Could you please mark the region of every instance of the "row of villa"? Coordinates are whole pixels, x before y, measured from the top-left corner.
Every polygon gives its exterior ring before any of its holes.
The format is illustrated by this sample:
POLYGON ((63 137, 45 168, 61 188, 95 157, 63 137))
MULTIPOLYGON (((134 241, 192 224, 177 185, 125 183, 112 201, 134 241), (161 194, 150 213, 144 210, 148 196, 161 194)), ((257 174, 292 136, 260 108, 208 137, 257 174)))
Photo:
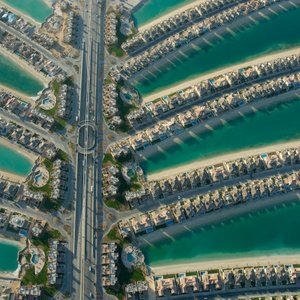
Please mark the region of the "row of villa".
POLYGON ((0 40, 1 46, 7 49, 24 60, 36 70, 45 76, 51 77, 58 77, 61 81, 65 79, 67 74, 63 71, 61 67, 57 65, 35 49, 30 46, 19 39, 15 36, 11 34, 6 31, 0 31, 0 40))
POLYGON ((104 85, 103 94, 103 112, 106 119, 106 122, 110 128, 110 129, 114 129, 121 124, 122 121, 120 117, 120 112, 118 108, 117 100, 119 96, 117 91, 116 84, 112 83, 111 83, 104 85))
POLYGON ((175 176, 158 180, 144 182, 142 188, 134 192, 128 191, 125 194, 125 199, 127 200, 131 207, 137 206, 148 200, 153 200, 166 198, 172 195, 178 195, 185 192, 197 189, 220 182, 237 178, 242 178, 248 175, 252 176, 267 171, 288 168, 291 166, 297 166, 300 162, 300 148, 292 148, 279 151, 261 154, 226 162, 219 163, 215 165, 192 170, 178 174, 175 176))
POLYGON ((34 133, 12 122, 6 121, 0 118, 0 135, 10 140, 11 142, 16 143, 26 148, 31 151, 35 152, 37 154, 41 155, 50 159, 54 157, 56 153, 56 149, 55 145, 40 136, 36 133, 34 133))
POLYGON ((119 254, 117 251, 117 247, 116 243, 112 242, 108 243, 103 243, 102 246, 102 254, 101 261, 102 273, 101 271, 102 277, 102 286, 106 287, 115 286, 117 282, 117 278, 116 274, 118 269, 117 264, 118 264, 119 254))
POLYGON ((53 117, 49 116, 41 111, 35 108, 29 103, 24 102, 20 98, 15 96, 8 92, 2 90, 0 93, 0 107, 17 116, 27 121, 31 122, 48 130, 52 127, 55 121, 53 117))
POLYGON ((232 269, 224 269, 192 272, 189 274, 174 274, 174 276, 159 276, 155 277, 155 291, 157 297, 166 297, 187 294, 191 294, 191 298, 195 294, 199 294, 217 291, 233 291, 243 289, 255 289, 272 287, 273 288, 298 284, 298 280, 300 273, 300 269, 291 265, 265 265, 267 266, 247 267, 239 267, 232 269))
POLYGON ((107 14, 106 13, 105 22, 105 33, 104 40, 105 38, 105 43, 107 46, 115 44, 118 42, 117 32, 117 28, 118 22, 115 12, 114 13, 113 11, 107 14))
MULTIPOLYGON (((243 89, 241 88, 250 87, 254 84, 262 82, 268 79, 276 79, 280 76, 295 72, 300 69, 300 54, 295 54, 286 57, 280 58, 254 65, 244 67, 240 69, 225 73, 209 79, 200 82, 194 85, 178 91, 174 93, 147 103, 140 108, 129 113, 127 118, 132 127, 136 127, 140 124, 147 122, 153 121, 153 119, 158 117, 161 118, 172 111, 183 110, 186 105, 197 104, 212 99, 216 94, 232 91, 227 97, 231 105, 236 106, 241 105, 248 100, 251 95, 246 98, 248 89, 243 89), (246 91, 246 96, 243 95, 243 91, 246 91), (238 93, 233 91, 242 90, 238 93)), ((252 95, 253 98, 258 97, 259 99, 259 95, 252 95)))
POLYGON ((147 148, 160 143, 168 139, 173 138, 184 132, 185 132, 198 125, 202 124, 210 119, 220 117, 227 112, 235 110, 243 106, 251 104, 281 95, 290 95, 292 91, 294 94, 300 87, 300 73, 296 73, 257 84, 255 84, 249 88, 242 89, 234 93, 227 94, 215 99, 193 107, 185 112, 179 113, 172 117, 158 122, 152 127, 139 131, 133 136, 126 139, 130 149, 135 152, 141 151, 147 148))
POLYGON ((20 235, 20 236, 31 237, 39 237, 44 231, 46 223, 43 221, 38 220, 26 217, 26 216, 5 209, 1 209, 0 216, 0 230, 3 232, 10 231, 8 232, 13 232, 20 235))
POLYGON ((65 243, 57 240, 51 240, 50 242, 48 254, 47 273, 48 281, 50 285, 60 285, 62 284, 65 271, 65 243))
POLYGON ((159 23, 152 26, 148 29, 138 33, 124 43, 122 45, 122 49, 128 53, 134 52, 146 46, 148 47, 158 41, 187 27, 197 23, 201 20, 228 8, 241 2, 245 0, 209 0, 199 4, 182 12, 172 16, 169 18, 159 23))
POLYGON ((4 23, 8 26, 12 28, 20 33, 25 35, 32 40, 37 42, 40 45, 46 48, 47 49, 51 48, 54 44, 54 40, 51 37, 44 33, 40 33, 37 27, 31 24, 26 21, 21 17, 15 14, 4 8, 0 8, 0 22, 4 23))
POLYGON ((130 235, 140 235, 149 233, 164 227, 185 222, 197 217, 236 205, 250 202, 251 201, 267 201, 266 199, 279 195, 286 194, 300 188, 300 171, 276 175, 259 180, 251 180, 228 187, 223 188, 212 192, 185 199, 173 204, 164 206, 149 212, 134 216, 127 220, 120 221, 118 225, 120 233, 123 237, 130 235))
POLYGON ((128 60, 122 65, 117 66, 111 73, 112 78, 118 79, 121 75, 125 79, 127 79, 144 69, 153 64, 153 63, 166 56, 170 53, 198 38, 204 36, 208 33, 213 31, 221 27, 229 24, 243 17, 248 16, 252 13, 259 11, 275 3, 287 1, 285 0, 251 0, 237 5, 211 17, 207 18, 200 22, 195 24, 180 32, 166 39, 157 45, 152 47, 141 54, 128 60))

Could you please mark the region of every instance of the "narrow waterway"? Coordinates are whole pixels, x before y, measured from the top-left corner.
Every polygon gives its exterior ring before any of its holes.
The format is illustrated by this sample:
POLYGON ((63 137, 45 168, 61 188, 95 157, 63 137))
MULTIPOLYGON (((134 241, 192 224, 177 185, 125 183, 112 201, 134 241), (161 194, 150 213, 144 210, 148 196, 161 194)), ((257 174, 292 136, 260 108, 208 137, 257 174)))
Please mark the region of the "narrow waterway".
POLYGON ((146 160, 142 161, 141 165, 145 172, 149 174, 192 162, 192 161, 199 160, 232 152, 236 152, 240 150, 263 146, 283 141, 290 141, 294 139, 300 138, 300 120, 299 116, 300 108, 300 103, 299 98, 280 105, 240 117, 216 128, 210 131, 203 133, 196 137, 189 137, 179 144, 174 144, 166 149, 162 152, 156 152, 155 154, 148 156, 146 160))
POLYGON ((18 246, 14 244, 10 244, 9 241, 5 242, 1 240, 0 241, 0 272, 12 272, 16 270, 18 266, 17 257, 18 259, 18 251, 20 250, 18 246))
POLYGON ((44 88, 43 83, 27 71, 18 65, 17 61, 13 61, 0 53, 0 84, 6 86, 11 89, 13 89, 29 96, 35 96, 44 88))
POLYGON ((182 82, 196 77, 234 64, 238 64, 270 53, 295 47, 300 45, 300 37, 299 32, 295 29, 299 27, 300 11, 300 7, 274 14, 261 22, 254 22, 250 25, 239 29, 215 40, 211 45, 208 45, 203 48, 191 48, 188 53, 169 63, 147 74, 145 78, 136 83, 135 86, 143 96, 157 92, 182 82))
POLYGON ((300 254, 300 241, 297 232, 300 226, 300 201, 290 202, 229 219, 219 223, 203 227, 174 236, 175 240, 171 241, 168 239, 159 241, 152 246, 147 246, 142 249, 145 255, 147 263, 151 266, 184 263, 190 263, 194 261, 219 260, 234 258, 273 255, 300 254))
POLYGON ((27 176, 30 172, 33 165, 31 161, 26 157, 20 153, 16 150, 15 151, 8 147, 2 144, 0 139, 0 171, 3 171, 11 173, 22 176, 27 176))

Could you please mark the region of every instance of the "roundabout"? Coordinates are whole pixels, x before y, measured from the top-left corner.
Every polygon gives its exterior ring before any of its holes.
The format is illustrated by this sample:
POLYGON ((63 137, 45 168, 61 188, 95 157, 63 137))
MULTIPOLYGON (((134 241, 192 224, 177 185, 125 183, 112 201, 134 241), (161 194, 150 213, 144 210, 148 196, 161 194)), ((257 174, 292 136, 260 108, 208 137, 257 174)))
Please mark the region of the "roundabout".
POLYGON ((77 132, 79 138, 79 142, 76 146, 79 153, 84 154, 89 154, 93 153, 94 150, 96 145, 96 132, 97 132, 95 124, 89 121, 82 121, 84 122, 79 123, 78 127, 77 132))

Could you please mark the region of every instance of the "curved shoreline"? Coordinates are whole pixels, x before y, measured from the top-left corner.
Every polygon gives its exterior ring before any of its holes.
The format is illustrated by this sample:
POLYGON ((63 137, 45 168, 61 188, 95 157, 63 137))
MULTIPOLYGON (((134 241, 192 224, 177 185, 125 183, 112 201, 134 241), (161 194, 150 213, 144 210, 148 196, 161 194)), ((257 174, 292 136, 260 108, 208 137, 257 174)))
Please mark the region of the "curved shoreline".
POLYGON ((154 19, 156 20, 151 21, 148 23, 146 23, 138 28, 139 33, 140 32, 144 31, 157 24, 162 22, 167 19, 175 15, 183 12, 200 4, 207 1, 208 0, 194 0, 193 2, 182 6, 178 8, 168 12, 162 16, 157 18, 154 19))
POLYGON ((6 280, 17 279, 19 276, 19 274, 21 266, 19 262, 19 256, 21 251, 23 251, 26 246, 26 243, 20 240, 17 240, 8 234, 6 234, 0 233, 0 243, 9 245, 13 245, 17 247, 18 249, 16 260, 17 260, 17 268, 13 271, 14 270, 8 271, 1 271, 0 269, 0 275, 1 279, 8 279, 6 280))
MULTIPOLYGON (((191 49, 195 48, 199 49, 206 45, 211 45, 211 41, 217 40, 223 35, 236 29, 240 28, 249 24, 263 20, 271 14, 275 14, 293 7, 300 4, 300 0, 292 0, 289 2, 272 4, 272 7, 261 8, 261 10, 253 12, 249 15, 245 16, 235 20, 231 23, 222 26, 197 38, 189 43, 179 48, 175 51, 167 53, 164 57, 152 63, 148 66, 136 73, 131 76, 128 80, 128 82, 138 89, 137 87, 140 82, 146 78, 147 78, 148 74, 152 75, 152 71, 161 68, 161 67, 175 62, 177 58, 183 55, 190 55, 189 53, 191 49)), ((167 85, 171 88, 183 82, 181 81, 167 85)), ((195 73, 195 76, 191 76, 190 81, 200 76, 195 73)), ((155 94, 162 92, 161 88, 157 88, 155 94)), ((150 97, 153 93, 151 94, 147 94, 142 98, 150 97)), ((205 72, 205 74, 211 73, 210 74, 214 71, 205 72)))
MULTIPOLYGON (((293 91, 271 98, 267 98, 244 106, 240 108, 229 111, 223 114, 219 117, 213 118, 199 124, 183 132, 176 136, 161 142, 160 143, 147 148, 137 154, 138 160, 142 161, 148 159, 146 158, 158 152, 162 152, 173 145, 182 143, 190 137, 194 137, 207 132, 214 130, 214 128, 224 125, 225 123, 264 109, 270 108, 280 104, 289 102, 300 97, 299 91, 293 91)), ((189 168, 197 168, 207 161, 214 164, 225 157, 228 159, 236 157, 241 153, 254 153, 257 148, 263 149, 269 146, 266 145, 262 147, 255 147, 241 150, 233 151, 218 156, 196 159, 189 163, 185 163, 156 172, 149 173, 147 176, 147 180, 155 180, 166 177, 189 170, 189 168)), ((286 143, 282 142, 272 144, 270 147, 280 144, 286 144, 292 142, 292 141, 286 143)))
MULTIPOLYGON (((17 63, 20 68, 20 69, 25 71, 35 78, 37 80, 41 82, 44 86, 44 88, 47 87, 51 79, 43 75, 38 71, 31 65, 27 63, 24 59, 17 55, 9 51, 1 45, 0 48, 0 54, 4 56, 8 59, 15 63, 17 63)), ((27 96, 31 97, 30 96, 31 95, 27 95, 27 96)), ((32 97, 34 97, 35 96, 31 96, 32 97)))
POLYGON ((22 156, 29 160, 30 161, 32 165, 31 169, 27 175, 21 175, 6 171, 0 170, 0 178, 2 177, 14 182, 23 183, 26 179, 31 173, 35 163, 38 158, 38 156, 26 149, 20 145, 11 142, 5 138, 1 136, 0 137, 0 146, 1 144, 12 150, 17 152, 22 156))

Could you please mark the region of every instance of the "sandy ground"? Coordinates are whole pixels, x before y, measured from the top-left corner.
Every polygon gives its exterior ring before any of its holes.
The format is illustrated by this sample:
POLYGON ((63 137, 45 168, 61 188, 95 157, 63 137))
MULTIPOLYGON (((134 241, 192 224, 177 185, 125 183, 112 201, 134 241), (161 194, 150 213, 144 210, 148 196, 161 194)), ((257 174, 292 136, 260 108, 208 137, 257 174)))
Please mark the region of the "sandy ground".
MULTIPOLYGON (((22 155, 29 159, 32 162, 33 166, 36 160, 37 160, 38 156, 19 145, 18 144, 14 144, 9 141, 3 137, 0 137, 0 144, 1 144, 20 153, 22 155)), ((0 178, 4 178, 14 182, 22 183, 25 182, 26 179, 29 174, 27 176, 23 176, 0 170, 0 178)))
POLYGON ((182 223, 175 224, 170 226, 153 232, 142 236, 137 239, 139 246, 148 245, 153 245, 153 243, 158 243, 159 241, 166 240, 172 241, 176 240, 177 235, 183 233, 187 231, 191 232, 195 229, 211 224, 221 223, 224 220, 260 210, 280 204, 297 200, 300 201, 300 191, 296 192, 290 192, 286 194, 275 196, 268 198, 255 200, 225 209, 220 209, 213 212, 195 217, 182 223))
POLYGON ((151 267, 151 270, 157 275, 171 274, 182 273, 191 271, 202 271, 222 268, 223 269, 233 268, 240 267, 256 267, 269 265, 276 264, 299 264, 300 260, 300 254, 293 255, 276 255, 253 257, 245 257, 241 258, 229 259, 210 261, 206 261, 181 264, 167 265, 163 266, 151 267))
POLYGON ((224 68, 205 75, 202 75, 194 79, 189 80, 185 81, 180 84, 150 95, 143 98, 143 102, 146 103, 152 101, 156 99, 183 89, 196 84, 202 81, 215 77, 219 75, 224 74, 230 71, 237 70, 241 68, 265 62, 279 58, 285 57, 291 55, 300 53, 300 46, 286 51, 278 52, 264 56, 261 56, 253 60, 248 61, 243 63, 224 68))
MULTIPOLYGON (((1 0, 0 1, 0 6, 12 12, 21 17, 26 21, 38 27, 42 26, 41 25, 41 23, 31 17, 19 10, 11 6, 5 2, 1 0)), ((45 1, 44 2, 48 4, 49 6, 49 2, 45 1)))
POLYGON ((140 27, 139 28, 139 32, 144 31, 157 24, 173 16, 198 5, 201 3, 208 1, 206 0, 195 0, 195 1, 191 3, 181 7, 166 14, 158 18, 157 18, 151 22, 143 25, 140 27))

